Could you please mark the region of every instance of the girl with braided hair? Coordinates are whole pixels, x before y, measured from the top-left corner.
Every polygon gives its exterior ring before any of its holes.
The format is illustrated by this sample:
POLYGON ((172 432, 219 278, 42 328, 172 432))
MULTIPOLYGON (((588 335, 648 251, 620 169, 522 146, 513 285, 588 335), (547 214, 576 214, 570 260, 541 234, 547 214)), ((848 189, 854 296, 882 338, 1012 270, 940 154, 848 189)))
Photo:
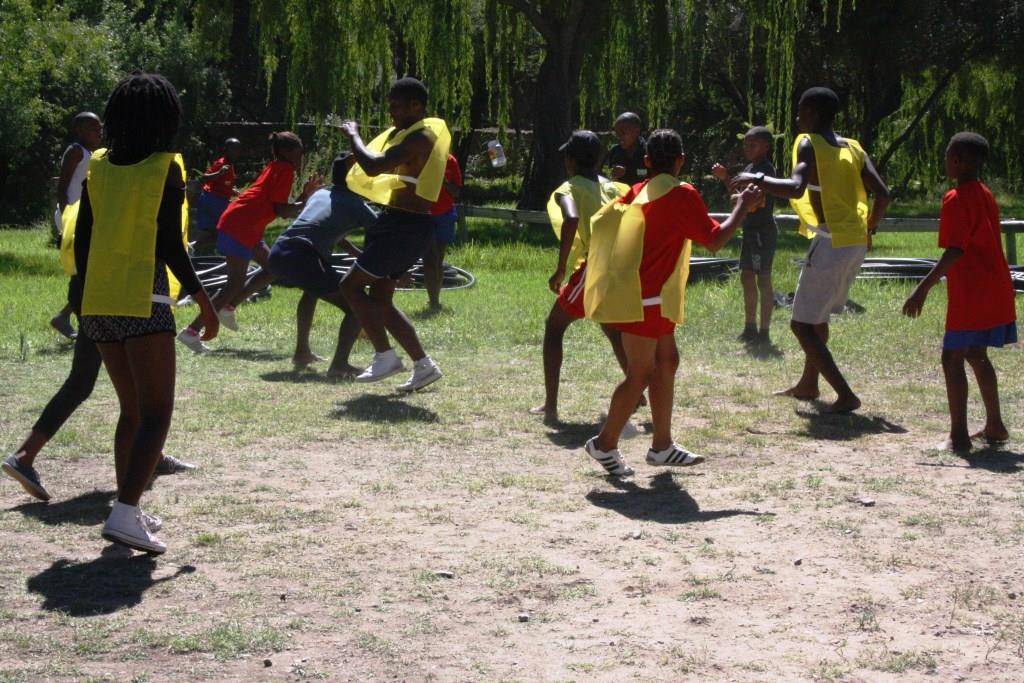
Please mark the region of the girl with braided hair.
POLYGON ((119 495, 101 533, 108 540, 153 554, 163 553, 167 547, 153 534, 162 526, 160 519, 144 514, 138 504, 160 458, 173 411, 175 376, 174 321, 168 269, 199 306, 209 339, 218 333, 218 319, 210 300, 196 276, 184 247, 181 228, 184 197, 184 166, 180 156, 170 151, 180 122, 181 106, 175 87, 160 75, 135 72, 116 85, 104 112, 107 149, 92 155, 83 189, 75 233, 74 255, 77 271, 83 283, 81 332, 96 344, 119 399, 120 411, 114 446, 119 495))
POLYGON ((601 433, 587 441, 584 449, 613 476, 626 476, 633 473, 617 449, 619 436, 642 394, 647 388, 654 432, 646 463, 658 466, 686 466, 700 463, 703 458, 673 443, 671 431, 675 373, 680 362, 674 336, 675 325, 683 322, 685 288, 692 240, 715 252, 728 242, 748 212, 760 202, 763 193, 752 186, 737 196, 731 215, 721 224, 711 218, 697 189, 677 179, 685 161, 681 138, 673 129, 654 130, 646 142, 645 164, 649 178, 633 187, 625 196, 605 206, 594 216, 585 285, 584 306, 587 317, 620 331, 626 358, 625 378, 615 389, 601 433))

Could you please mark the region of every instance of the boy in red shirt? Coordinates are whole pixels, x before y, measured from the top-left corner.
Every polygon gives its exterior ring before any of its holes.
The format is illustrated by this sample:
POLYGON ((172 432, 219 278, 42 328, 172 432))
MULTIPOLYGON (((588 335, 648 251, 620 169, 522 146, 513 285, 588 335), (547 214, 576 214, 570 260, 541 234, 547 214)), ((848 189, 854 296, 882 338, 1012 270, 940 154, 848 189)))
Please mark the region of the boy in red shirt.
POLYGON ((449 153, 440 194, 431 211, 434 221, 433 239, 423 258, 423 266, 425 285, 427 291, 430 309, 435 311, 441 308, 439 296, 443 281, 443 263, 446 247, 455 241, 457 214, 455 203, 463 184, 461 169, 457 159, 449 153))
POLYGON ((214 161, 202 176, 202 191, 197 203, 197 234, 195 240, 197 249, 212 246, 216 241, 216 228, 221 216, 228 207, 230 202, 238 193, 235 185, 237 178, 235 166, 241 151, 241 142, 235 138, 229 138, 224 141, 222 148, 223 154, 214 161))
POLYGON ((654 431, 646 462, 653 466, 690 466, 704 459, 673 443, 671 428, 675 374, 680 360, 673 333, 677 323, 682 323, 684 295, 688 271, 691 239, 714 252, 727 243, 749 211, 764 198, 760 189, 752 185, 739 194, 730 216, 721 224, 711 218, 699 193, 690 185, 676 180, 685 161, 681 138, 673 129, 654 130, 647 142, 644 160, 649 178, 620 199, 609 204, 594 216, 585 283, 584 305, 588 316, 620 331, 627 360, 624 379, 615 389, 602 431, 585 443, 585 450, 613 476, 628 476, 634 471, 624 463, 617 447, 619 435, 647 388, 654 431))
POLYGON ((999 211, 991 192, 978 176, 989 151, 988 141, 976 133, 961 132, 952 137, 946 149, 944 163, 946 175, 958 184, 944 196, 940 216, 939 246, 945 248, 943 256, 905 302, 902 312, 913 319, 919 316, 929 291, 944 275, 947 279, 948 302, 942 357, 951 421, 950 436, 937 448, 959 452, 970 452, 972 444, 967 425, 967 383, 965 361, 971 365, 985 406, 986 420, 984 428, 973 436, 992 442, 1004 442, 1010 437, 1001 417, 996 372, 987 355, 987 346, 998 347, 1017 342, 1016 316, 1013 287, 1001 242, 999 211))

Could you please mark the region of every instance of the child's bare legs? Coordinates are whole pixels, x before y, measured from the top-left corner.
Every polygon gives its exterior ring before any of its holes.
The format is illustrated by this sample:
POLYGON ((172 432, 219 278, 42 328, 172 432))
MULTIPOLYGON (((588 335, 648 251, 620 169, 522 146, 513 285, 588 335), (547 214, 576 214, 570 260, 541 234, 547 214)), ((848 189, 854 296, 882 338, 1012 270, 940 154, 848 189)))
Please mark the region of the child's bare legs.
MULTIPOLYGON (((609 451, 617 448, 620 433, 634 411, 643 392, 662 369, 657 367, 659 340, 626 333, 621 336, 627 360, 625 377, 613 392, 606 419, 601 431, 595 439, 594 446, 601 451, 609 451)), ((664 391, 669 393, 668 414, 670 418, 671 404, 672 378, 667 381, 662 377, 659 387, 651 386, 651 409, 655 427, 655 444, 666 435, 670 421, 665 421, 664 391), (655 391, 660 392, 656 404, 655 391)), ((666 444, 671 445, 671 439, 669 434, 666 444)), ((670 358, 663 358, 667 363, 670 358)))
POLYGON ((119 400, 121 411, 115 434, 115 465, 118 483, 118 501, 127 505, 136 506, 159 461, 170 424, 173 408, 175 377, 175 352, 173 335, 161 333, 128 339, 123 344, 105 343, 97 345, 119 400))
POLYGON ((246 281, 242 291, 230 301, 230 305, 234 307, 248 300, 250 296, 260 291, 273 282, 273 277, 268 267, 269 249, 265 243, 261 242, 253 248, 252 259, 261 267, 254 275, 246 281))
POLYGON ((1002 420, 998 394, 998 383, 995 369, 988 357, 986 347, 969 347, 966 354, 966 359, 973 371, 982 397, 986 412, 986 422, 984 428, 974 436, 986 438, 991 441, 1006 441, 1009 437, 1008 431, 1002 420))
POLYGON ((967 403, 968 387, 964 364, 966 354, 966 350, 942 350, 942 363, 946 386, 950 415, 950 435, 942 447, 949 450, 965 452, 971 450, 971 441, 967 426, 967 403))
POLYGON ((342 283, 342 293, 377 353, 384 353, 392 348, 387 336, 388 331, 394 336, 396 341, 406 352, 414 362, 426 356, 410 320, 394 306, 393 299, 396 282, 388 278, 376 278, 354 266, 342 283))
MULTIPOLYGON (((213 296, 211 302, 215 311, 219 311, 238 297, 244 288, 249 262, 249 258, 226 256, 225 260, 227 271, 227 280, 224 286, 213 296)), ((188 327, 197 332, 203 328, 201 316, 197 316, 188 327)))
POLYGON ((293 364, 298 368, 303 368, 322 358, 313 353, 310 347, 310 333, 318 299, 316 295, 310 292, 303 291, 296 308, 297 331, 295 351, 293 355, 293 364))
POLYGON ((446 249, 446 245, 434 239, 423 256, 423 265, 425 286, 427 291, 430 308, 437 309, 441 307, 439 296, 443 281, 443 262, 446 249))
POLYGON ((825 408, 825 412, 834 413, 850 412, 860 407, 861 403, 859 399, 852 391, 835 362, 833 357, 827 346, 829 334, 827 323, 814 324, 800 322, 793 320, 790 327, 800 343, 805 355, 805 362, 802 376, 795 386, 778 394, 810 401, 819 396, 818 377, 823 377, 837 393, 836 401, 825 408))
MULTIPOLYGON (((568 327, 577 320, 562 308, 556 301, 553 305, 545 324, 545 328, 543 344, 543 363, 545 387, 545 400, 543 405, 529 410, 534 414, 543 414, 545 422, 556 422, 558 418, 558 395, 560 380, 560 374, 563 358, 563 345, 564 335, 568 327)), ((612 341, 613 349, 616 344, 612 341)), ((619 344, 621 348, 621 334, 619 344)))
MULTIPOLYGON (((622 343, 622 332, 615 328, 605 324, 601 324, 601 330, 609 341, 620 368, 625 375, 627 361, 624 349, 622 343)), ((647 405, 647 400, 642 393, 636 408, 638 409, 643 406, 647 405)))
POLYGON ((750 329, 756 326, 756 319, 758 298, 757 281, 757 274, 751 270, 742 270, 740 274, 740 279, 742 285, 744 308, 745 332, 750 329))
POLYGON ((358 319, 353 313, 340 289, 320 296, 325 301, 332 304, 341 310, 343 315, 339 328, 337 346, 327 374, 333 377, 354 377, 362 371, 349 363, 349 358, 361 328, 358 319))
POLYGON ((764 272, 757 273, 757 283, 759 291, 760 301, 760 330, 764 335, 768 332, 775 303, 774 300, 774 293, 771 270, 764 272))
POLYGON ((659 451, 671 447, 673 443, 671 431, 671 420, 674 401, 674 381, 679 362, 679 357, 673 333, 659 338, 656 350, 655 369, 650 381, 648 389, 653 427, 652 449, 659 451))

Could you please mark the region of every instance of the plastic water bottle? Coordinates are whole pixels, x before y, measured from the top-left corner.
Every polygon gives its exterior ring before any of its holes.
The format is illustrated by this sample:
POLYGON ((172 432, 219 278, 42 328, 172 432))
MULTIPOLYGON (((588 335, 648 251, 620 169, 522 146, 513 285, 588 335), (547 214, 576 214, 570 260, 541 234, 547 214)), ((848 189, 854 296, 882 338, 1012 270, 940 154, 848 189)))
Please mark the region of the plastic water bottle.
POLYGON ((487 143, 487 152, 491 165, 496 168, 505 166, 508 161, 503 148, 499 141, 495 140, 492 140, 487 143))

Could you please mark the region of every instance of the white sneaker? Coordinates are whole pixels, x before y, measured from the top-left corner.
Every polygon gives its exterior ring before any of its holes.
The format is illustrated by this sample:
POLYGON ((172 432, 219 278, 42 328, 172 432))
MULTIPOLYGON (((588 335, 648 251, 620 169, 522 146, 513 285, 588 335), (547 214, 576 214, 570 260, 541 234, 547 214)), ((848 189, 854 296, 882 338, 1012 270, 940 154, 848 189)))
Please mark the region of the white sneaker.
POLYGON ((673 443, 670 447, 659 451, 652 449, 649 450, 646 457, 647 464, 657 466, 689 466, 698 464, 704 461, 704 456, 690 452, 686 449, 673 443))
POLYGON ((440 369, 428 356, 418 362, 414 366, 413 372, 409 380, 398 386, 398 390, 406 392, 411 392, 419 390, 437 381, 443 376, 440 369))
POLYGON ((166 550, 166 545, 152 535, 145 523, 142 512, 138 506, 132 506, 116 501, 102 531, 102 537, 109 541, 152 554, 163 554, 166 550))
POLYGON ((401 372, 405 369, 401 360, 393 349, 388 349, 387 351, 375 353, 373 360, 369 366, 360 374, 355 379, 356 382, 367 383, 379 381, 401 372))
POLYGON ((187 326, 176 337, 179 342, 197 354, 206 354, 210 349, 201 339, 199 334, 187 326))
POLYGON ((595 460, 603 466, 609 475, 620 477, 634 475, 634 470, 624 463, 619 449, 613 449, 609 451, 602 451, 597 448, 595 444, 596 437, 593 437, 586 442, 585 447, 586 452, 595 460))
POLYGON ((145 526, 150 533, 158 532, 162 527, 162 519, 157 516, 148 514, 140 510, 141 518, 145 526))
POLYGON ((236 316, 236 311, 234 308, 230 309, 225 308, 218 311, 217 314, 221 324, 233 331, 239 331, 239 327, 236 316))

